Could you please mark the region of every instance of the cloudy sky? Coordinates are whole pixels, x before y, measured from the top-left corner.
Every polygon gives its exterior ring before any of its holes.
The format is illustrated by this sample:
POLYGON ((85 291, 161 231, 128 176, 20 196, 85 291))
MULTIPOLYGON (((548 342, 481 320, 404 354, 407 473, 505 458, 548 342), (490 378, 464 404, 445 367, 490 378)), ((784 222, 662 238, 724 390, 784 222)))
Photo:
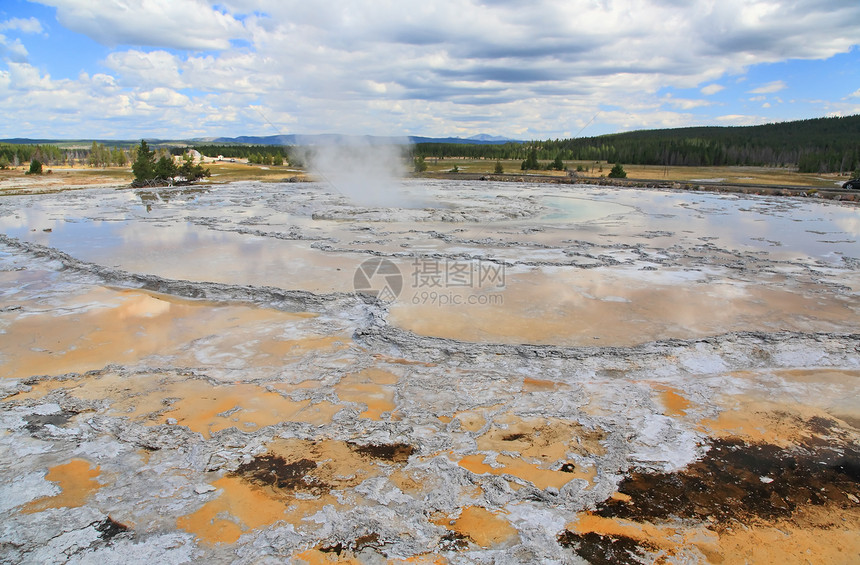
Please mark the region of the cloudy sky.
POLYGON ((860 0, 229 0, 1 0, 0 5, 0 137, 133 139, 141 137, 177 138, 294 133, 461 136, 485 133, 519 139, 539 139, 597 135, 634 129, 710 125, 741 125, 860 113, 860 0))

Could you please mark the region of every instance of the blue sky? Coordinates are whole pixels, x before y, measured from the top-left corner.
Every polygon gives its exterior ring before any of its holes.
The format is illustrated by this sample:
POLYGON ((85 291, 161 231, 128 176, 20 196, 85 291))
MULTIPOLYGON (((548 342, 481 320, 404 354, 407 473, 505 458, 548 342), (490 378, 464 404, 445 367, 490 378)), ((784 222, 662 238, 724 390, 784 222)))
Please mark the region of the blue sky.
POLYGON ((4 0, 0 5, 0 137, 136 139, 142 137, 179 138, 250 135, 335 133, 387 135, 466 136, 485 133, 519 139, 539 139, 597 135, 635 129, 713 125, 743 125, 860 113, 860 2, 853 0, 536 0, 528 3, 505 0, 329 0, 324 4, 293 0, 230 0, 214 3, 201 0, 4 0))

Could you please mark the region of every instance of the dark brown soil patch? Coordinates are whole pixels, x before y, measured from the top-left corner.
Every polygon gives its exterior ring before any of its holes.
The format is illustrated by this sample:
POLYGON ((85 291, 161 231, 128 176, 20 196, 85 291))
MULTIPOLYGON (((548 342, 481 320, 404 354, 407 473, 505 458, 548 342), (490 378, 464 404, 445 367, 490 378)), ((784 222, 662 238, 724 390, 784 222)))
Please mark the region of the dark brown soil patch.
POLYGON ((641 542, 625 536, 613 536, 590 533, 581 534, 568 531, 564 531, 557 538, 560 545, 570 548, 578 555, 593 565, 641 565, 643 560, 639 559, 645 555, 645 549, 652 550, 657 549, 649 544, 641 542))
POLYGON ((233 474, 239 476, 252 483, 262 486, 270 486, 284 490, 305 490, 310 486, 304 479, 309 472, 317 468, 316 462, 308 459, 300 459, 294 462, 289 462, 280 456, 267 454, 256 457, 248 463, 240 465, 233 474))
POLYGON ((655 474, 635 473, 621 482, 618 490, 632 498, 629 502, 610 499, 600 504, 595 513, 601 517, 627 519, 643 522, 652 522, 673 517, 713 521, 715 530, 735 520, 747 523, 756 518, 769 521, 789 517, 799 506, 834 504, 845 509, 853 504, 846 495, 860 496, 860 452, 851 445, 782 448, 771 444, 747 444, 735 439, 716 441, 704 458, 680 472, 655 474))
POLYGON ((461 533, 453 531, 450 531, 444 534, 440 540, 440 549, 444 551, 462 551, 468 549, 469 545, 469 538, 461 533))
POLYGON ((109 516, 94 526, 96 530, 100 532, 100 536, 102 540, 108 541, 123 532, 128 531, 128 526, 115 521, 109 516))
POLYGON ((359 444, 349 443, 349 446, 355 453, 375 459, 389 461, 396 463, 406 463, 415 449, 410 445, 405 444, 357 445, 359 444))
POLYGON ((339 556, 343 553, 344 547, 342 543, 338 543, 333 545, 320 547, 319 550, 322 553, 332 553, 339 556))

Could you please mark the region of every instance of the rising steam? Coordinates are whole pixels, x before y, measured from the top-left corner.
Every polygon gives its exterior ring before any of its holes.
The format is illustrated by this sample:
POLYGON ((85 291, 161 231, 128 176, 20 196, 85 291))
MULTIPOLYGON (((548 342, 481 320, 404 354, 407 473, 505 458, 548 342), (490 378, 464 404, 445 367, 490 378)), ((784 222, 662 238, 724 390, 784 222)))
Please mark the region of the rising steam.
POLYGON ((329 138, 315 138, 312 145, 300 143, 304 152, 303 156, 311 172, 337 192, 345 196, 357 205, 377 207, 414 207, 423 205, 421 200, 407 193, 403 187, 402 180, 406 172, 406 160, 409 144, 406 139, 385 138, 384 142, 365 137, 351 137, 333 136, 329 138))

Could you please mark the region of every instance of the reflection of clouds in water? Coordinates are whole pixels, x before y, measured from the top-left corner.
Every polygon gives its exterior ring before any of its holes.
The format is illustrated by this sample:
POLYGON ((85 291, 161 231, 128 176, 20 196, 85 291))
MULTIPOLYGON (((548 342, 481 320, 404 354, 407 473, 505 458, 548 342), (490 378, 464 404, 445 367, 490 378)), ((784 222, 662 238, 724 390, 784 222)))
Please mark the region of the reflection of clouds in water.
POLYGON ((86 194, 75 192, 37 196, 31 201, 5 199, 0 205, 5 209, 12 208, 14 212, 0 217, 0 231, 8 235, 42 245, 54 247, 69 252, 74 252, 81 248, 92 247, 94 241, 99 241, 98 245, 103 245, 105 239, 115 238, 114 231, 126 219, 120 204, 129 198, 126 196, 119 198, 111 194, 103 194, 96 191, 86 194))
POLYGON ((138 223, 124 225, 116 245, 109 252, 111 262, 119 261, 122 268, 133 271, 151 273, 170 278, 274 286, 285 288, 308 288, 321 291, 350 291, 351 270, 362 258, 322 252, 311 247, 311 242, 274 239, 231 232, 221 232, 184 222, 161 227, 138 223))
POLYGON ((0 217, 0 230, 9 233, 16 231, 35 229, 40 231, 44 229, 55 229, 60 222, 56 219, 51 217, 54 213, 46 210, 40 206, 33 206, 29 207, 16 209, 14 213, 0 217))
POLYGON ((595 220, 613 215, 626 214, 634 211, 635 207, 620 203, 608 202, 576 197, 554 196, 544 196, 541 200, 542 204, 549 207, 551 211, 542 218, 546 220, 573 221, 586 221, 595 220))
POLYGON ((123 320, 131 318, 139 318, 143 317, 148 318, 156 317, 169 312, 171 308, 171 303, 165 300, 161 300, 149 295, 143 294, 129 294, 117 309, 117 316, 123 320))
MULTIPOLYGON (((89 190, 0 203, 0 230, 13 236, 55 247, 82 259, 180 278, 195 277, 234 282, 244 276, 257 283, 294 287, 314 280, 310 287, 331 291, 332 283, 319 284, 326 276, 337 279, 334 266, 349 270, 362 258, 314 250, 308 241, 293 242, 218 230, 245 229, 281 233, 297 230, 300 234, 329 239, 334 247, 357 248, 367 246, 387 251, 426 248, 472 253, 481 244, 455 246, 419 235, 402 235, 415 226, 418 232, 448 232, 450 226, 411 209, 390 209, 381 214, 351 217, 340 196, 330 194, 324 183, 286 183, 267 185, 250 182, 219 186, 184 199, 179 192, 150 213, 144 212, 139 194, 132 191, 89 190), (311 212, 340 209, 352 223, 312 219, 311 212), (382 221, 409 224, 392 229, 401 235, 375 235, 382 221)), ((677 244, 687 247, 712 243, 716 248, 765 251, 778 260, 807 256, 820 260, 836 253, 855 255, 856 242, 844 241, 860 234, 860 218, 854 208, 808 200, 661 190, 614 189, 583 186, 551 192, 543 185, 485 182, 408 180, 398 188, 404 196, 426 194, 456 211, 465 209, 477 222, 462 222, 464 230, 481 226, 477 239, 513 229, 482 222, 488 217, 497 217, 526 226, 549 226, 545 219, 516 218, 516 214, 529 213, 553 200, 583 217, 569 223, 559 238, 551 225, 540 241, 550 245, 552 250, 534 250, 525 256, 519 247, 493 249, 492 254, 509 262, 525 259, 557 261, 566 247, 564 240, 584 240, 598 245, 633 242, 655 252, 677 244), (593 219, 610 211, 622 214, 593 219)), ((637 260, 617 249, 605 251, 620 261, 637 260)), ((349 289, 348 281, 338 289, 349 289)))
POLYGON ((174 247, 180 247, 194 243, 204 239, 211 244, 221 243, 220 241, 226 234, 208 230, 193 225, 187 222, 179 222, 161 223, 157 225, 141 222, 134 222, 123 225, 117 232, 118 238, 117 244, 121 243, 151 247, 157 246, 174 247))
POLYGON ((728 302, 744 299, 748 298, 750 294, 747 287, 747 284, 736 280, 727 279, 717 283, 712 283, 707 285, 705 292, 708 296, 718 301, 727 301, 725 302, 718 302, 720 308, 724 308, 728 302))
MULTIPOLYGON (((860 211, 856 208, 852 208, 850 214, 850 215, 834 218, 834 224, 838 227, 840 231, 853 236, 860 236, 860 211)), ((859 249, 854 253, 860 253, 860 249, 859 249)))
MULTIPOLYGON (((792 258, 802 254, 815 258, 825 258, 835 252, 851 252, 852 242, 827 243, 805 231, 812 230, 828 233, 837 231, 853 235, 860 233, 860 219, 855 209, 814 201, 745 195, 733 195, 640 191, 615 192, 612 196, 635 206, 643 212, 641 229, 657 229, 674 231, 679 238, 686 231, 695 232, 688 237, 717 237, 716 245, 723 248, 749 248, 763 250, 792 258), (773 247, 777 241, 782 247, 773 247)), ((633 234, 636 227, 636 219, 629 216, 628 233, 633 234)))

